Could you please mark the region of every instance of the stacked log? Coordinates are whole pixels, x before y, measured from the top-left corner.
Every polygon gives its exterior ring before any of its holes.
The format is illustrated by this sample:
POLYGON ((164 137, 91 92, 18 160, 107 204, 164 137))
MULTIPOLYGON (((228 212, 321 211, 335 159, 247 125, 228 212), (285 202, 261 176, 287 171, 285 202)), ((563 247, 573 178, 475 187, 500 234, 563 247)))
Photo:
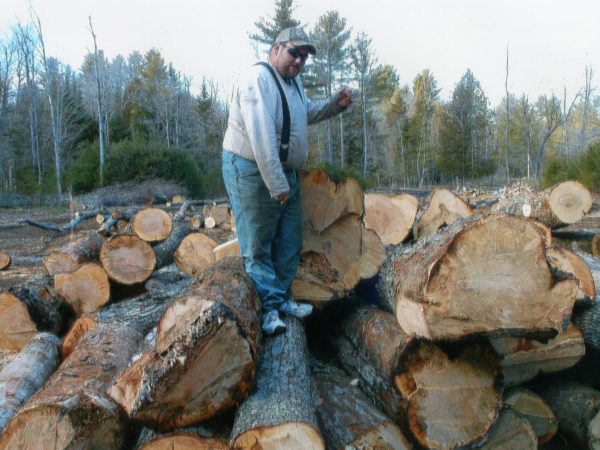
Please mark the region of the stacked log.
POLYGON ((6 269, 10 266, 11 260, 10 256, 6 252, 0 251, 0 270, 6 269))
POLYGON ((445 226, 449 226, 457 220, 461 218, 467 217, 473 214, 472 208, 461 198, 457 195, 446 189, 435 189, 423 202, 420 206, 413 226, 413 235, 415 239, 422 238, 431 234, 445 226))
POLYGON ((104 244, 104 238, 100 235, 96 233, 92 233, 69 243, 64 246, 60 251, 52 253, 43 259, 43 264, 47 272, 51 275, 62 273, 70 273, 77 269, 82 264, 88 262, 97 262, 101 246, 104 244))
POLYGON ((410 235, 418 209, 418 202, 417 198, 410 194, 392 195, 369 193, 364 195, 364 224, 366 228, 374 230, 385 246, 392 245, 399 245, 410 235))

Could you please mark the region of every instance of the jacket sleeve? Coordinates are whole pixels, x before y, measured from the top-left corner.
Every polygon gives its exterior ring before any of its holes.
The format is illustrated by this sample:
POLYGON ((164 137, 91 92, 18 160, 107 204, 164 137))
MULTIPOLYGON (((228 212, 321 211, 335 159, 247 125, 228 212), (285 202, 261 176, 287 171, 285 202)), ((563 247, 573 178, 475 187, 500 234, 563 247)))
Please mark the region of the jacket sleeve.
POLYGON ((304 95, 303 95, 305 103, 307 106, 307 118, 308 124, 314 124, 338 114, 345 110, 346 108, 339 105, 337 99, 337 93, 326 99, 315 102, 313 102, 308 98, 303 90, 304 95))
POLYGON ((260 74, 261 69, 257 67, 254 77, 251 77, 243 87, 240 93, 240 109, 254 157, 262 177, 272 197, 289 191, 289 186, 283 171, 279 157, 279 148, 276 122, 280 99, 268 79, 260 74))

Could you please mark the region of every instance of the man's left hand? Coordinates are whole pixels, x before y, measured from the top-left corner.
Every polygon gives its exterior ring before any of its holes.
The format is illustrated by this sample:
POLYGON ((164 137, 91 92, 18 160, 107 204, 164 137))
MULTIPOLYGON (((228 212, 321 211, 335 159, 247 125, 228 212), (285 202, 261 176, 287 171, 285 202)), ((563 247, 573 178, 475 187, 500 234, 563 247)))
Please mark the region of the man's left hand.
POLYGON ((347 88, 345 88, 338 92, 337 97, 337 101, 339 105, 340 106, 345 108, 346 107, 353 103, 352 93, 351 89, 347 88))

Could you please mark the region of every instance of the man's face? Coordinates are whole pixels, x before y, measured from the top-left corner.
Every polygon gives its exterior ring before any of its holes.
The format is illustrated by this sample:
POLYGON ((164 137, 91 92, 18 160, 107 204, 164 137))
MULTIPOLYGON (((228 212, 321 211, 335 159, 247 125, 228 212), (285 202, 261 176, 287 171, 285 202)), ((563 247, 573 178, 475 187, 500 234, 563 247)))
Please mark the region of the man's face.
POLYGON ((308 55, 308 49, 305 47, 296 47, 289 43, 279 43, 275 44, 275 52, 273 64, 274 66, 283 78, 290 79, 296 77, 302 70, 308 55), (296 53, 295 57, 292 53, 296 53))

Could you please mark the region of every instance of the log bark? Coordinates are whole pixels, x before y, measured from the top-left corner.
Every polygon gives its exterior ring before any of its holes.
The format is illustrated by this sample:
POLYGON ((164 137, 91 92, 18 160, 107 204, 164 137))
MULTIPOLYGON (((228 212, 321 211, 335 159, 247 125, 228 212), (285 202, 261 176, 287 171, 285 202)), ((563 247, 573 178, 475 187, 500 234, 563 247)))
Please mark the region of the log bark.
POLYGON ((24 402, 41 387, 58 365, 60 361, 59 352, 61 342, 53 333, 43 332, 34 336, 14 359, 0 371, 0 435, 7 422, 24 402))
POLYGON ((340 332, 333 339, 340 360, 347 372, 358 378, 360 386, 378 406, 395 421, 421 446, 428 448, 454 448, 472 443, 483 438, 496 418, 500 403, 500 373, 497 360, 491 348, 482 344, 468 344, 452 359, 436 344, 416 341, 403 332, 390 314, 371 307, 360 307, 343 321, 340 332))
POLYGON ((63 273, 71 273, 75 271, 80 265, 72 257, 62 253, 52 253, 44 258, 42 262, 47 273, 52 276, 63 273))
POLYGON ((576 326, 570 325, 566 331, 549 340, 545 343, 530 339, 511 337, 502 337, 490 338, 491 343, 500 358, 500 366, 504 376, 504 385, 509 387, 518 385, 534 378, 540 374, 558 372, 572 367, 580 361, 585 353, 585 347, 583 335, 576 326))
POLYGON ((215 256, 215 261, 219 261, 226 257, 237 256, 241 256, 239 247, 238 238, 228 241, 213 248, 214 258, 215 256))
POLYGON ((317 420, 314 412, 315 400, 310 376, 309 359, 304 327, 299 320, 293 317, 286 316, 282 318, 287 326, 285 333, 265 337, 261 347, 255 382, 252 394, 245 399, 237 410, 231 435, 231 447, 236 448, 250 448, 255 445, 261 448, 287 448, 324 449, 325 445, 319 430, 317 420))
POLYGON ((384 246, 393 245, 397 245, 403 242, 411 232, 416 217, 418 206, 418 201, 416 197, 409 194, 395 195, 377 194, 373 193, 364 195, 364 205, 365 211, 363 220, 366 227, 374 231, 380 239, 384 246))
POLYGON ((499 415, 498 419, 490 431, 484 442, 478 447, 484 450, 509 449, 538 449, 538 444, 537 437, 534 430, 525 418, 520 414, 509 408, 503 408, 499 415))
POLYGON ((534 387, 534 391, 541 396, 555 414, 558 421, 560 431, 571 442, 581 448, 590 448, 595 449, 600 448, 600 392, 577 382, 565 380, 561 377, 554 377, 534 387))
POLYGON ((54 280, 55 289, 73 309, 77 315, 93 312, 97 310, 109 301, 110 297, 110 285, 107 273, 100 265, 93 263, 85 263, 72 273, 59 273, 55 275, 54 280))
POLYGON ((319 423, 327 448, 336 449, 356 448, 373 449, 377 448, 400 449, 411 449, 410 445, 398 426, 393 423, 389 418, 379 411, 359 388, 352 384, 351 380, 341 371, 330 366, 319 368, 314 375, 315 382, 320 399, 316 412, 319 423))
POLYGON ((592 208, 592 198, 588 189, 577 181, 566 181, 553 186, 541 192, 529 187, 522 186, 510 188, 504 196, 492 208, 492 212, 501 212, 528 217, 543 223, 553 229, 577 222, 592 208))
POLYGON ((446 189, 437 189, 431 193, 419 207, 413 227, 413 235, 414 239, 422 238, 433 233, 442 227, 450 225, 457 220, 472 215, 473 211, 469 205, 457 195, 446 189))
POLYGON ((219 245, 218 242, 202 233, 198 232, 189 234, 183 239, 174 254, 174 260, 176 265, 183 271, 193 276, 197 276, 204 270, 215 264, 215 258, 213 249, 219 245))
POLYGON ((558 423, 556 417, 550 408, 541 397, 529 390, 522 387, 518 387, 506 392, 504 396, 504 404, 508 406, 525 418, 537 436, 537 441, 540 445, 549 442, 554 436, 558 430, 558 423))
POLYGON ((127 429, 127 422, 122 410, 105 395, 105 391, 117 373, 124 368, 137 347, 142 336, 134 330, 120 324, 98 324, 88 332, 76 348, 38 392, 31 397, 17 412, 7 424, 0 441, 0 449, 25 448, 51 448, 55 449, 78 448, 119 448, 125 443, 127 429))
POLYGON ((383 306, 393 312, 405 332, 429 339, 454 339, 474 334, 505 335, 526 335, 530 333, 547 333, 550 337, 567 328, 578 285, 576 280, 564 280, 554 284, 551 272, 546 261, 545 248, 537 227, 531 220, 513 216, 497 215, 464 218, 413 245, 395 248, 387 258, 380 272, 377 285, 383 306))
POLYGON ((6 252, 2 251, 0 251, 0 270, 6 269, 10 266, 11 260, 10 256, 6 252))
POLYGON ((90 233, 65 245, 59 250, 50 254, 43 261, 44 266, 50 275, 58 273, 71 272, 74 270, 67 270, 73 266, 78 266, 86 262, 98 262, 99 253, 102 246, 105 241, 104 237, 96 233, 90 233))
POLYGON ((135 446, 135 450, 171 450, 175 449, 180 450, 226 450, 229 448, 224 437, 212 437, 212 433, 208 432, 201 426, 197 426, 172 431, 160 434, 153 430, 148 428, 142 430, 135 446))
POLYGON ((188 226, 182 222, 178 221, 173 223, 173 228, 168 238, 153 247, 156 260, 156 264, 155 269, 159 269, 174 263, 174 254, 184 238, 189 234, 188 226))
POLYGON ((164 210, 157 208, 145 208, 135 214, 131 221, 132 231, 141 239, 147 242, 157 242, 162 241, 168 238, 173 228, 173 221, 171 216, 164 210))
POLYGON ((241 258, 223 260, 205 271, 185 295, 173 302, 163 314, 157 328, 156 345, 120 374, 109 391, 109 395, 123 407, 130 417, 160 430, 165 430, 186 426, 208 418, 239 403, 249 392, 255 369, 258 341, 260 337, 260 302, 252 283, 245 273, 241 258))
POLYGON ((578 305, 592 304, 595 300, 595 284, 590 269, 584 260, 575 253, 565 248, 559 247, 548 247, 546 250, 546 257, 555 278, 559 280, 566 279, 573 279, 579 281, 578 290, 576 296, 576 301, 578 305))
POLYGON ((592 253, 594 257, 600 258, 600 233, 596 233, 593 238, 592 241, 592 253))
POLYGON ((142 240, 137 237, 125 234, 121 234, 113 237, 105 242, 101 248, 100 259, 102 265, 111 279, 121 284, 128 285, 144 282, 149 278, 156 265, 156 258, 152 247, 142 240))

